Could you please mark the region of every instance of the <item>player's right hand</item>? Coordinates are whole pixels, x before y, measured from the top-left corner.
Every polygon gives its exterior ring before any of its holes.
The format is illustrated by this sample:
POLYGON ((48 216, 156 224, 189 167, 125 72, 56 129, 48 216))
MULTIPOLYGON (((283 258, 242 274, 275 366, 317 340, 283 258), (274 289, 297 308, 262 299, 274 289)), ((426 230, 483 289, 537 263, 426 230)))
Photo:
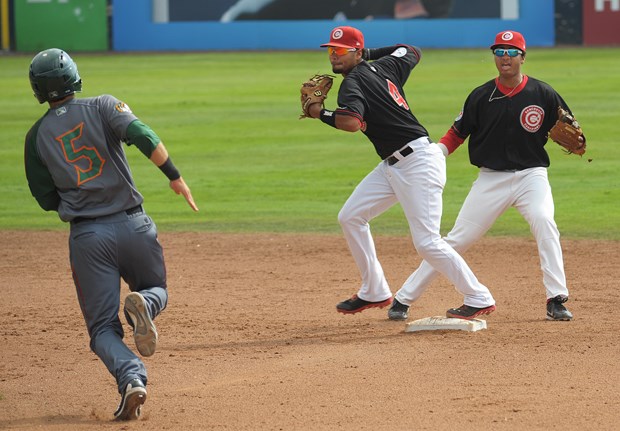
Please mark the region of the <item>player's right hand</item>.
POLYGON ((200 211, 195 203, 190 190, 186 183, 184 181, 182 177, 181 177, 176 180, 170 181, 170 186, 173 191, 177 194, 183 195, 187 202, 194 211, 200 211))

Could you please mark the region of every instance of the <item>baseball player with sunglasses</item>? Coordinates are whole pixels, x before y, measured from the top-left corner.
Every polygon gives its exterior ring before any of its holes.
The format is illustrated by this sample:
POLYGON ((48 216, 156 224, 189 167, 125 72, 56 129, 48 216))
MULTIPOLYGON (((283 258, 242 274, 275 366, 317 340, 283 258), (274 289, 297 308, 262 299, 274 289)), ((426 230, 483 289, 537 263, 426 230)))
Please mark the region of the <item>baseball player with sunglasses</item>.
POLYGON ((373 49, 365 49, 363 35, 357 28, 343 26, 332 29, 330 41, 320 46, 326 47, 333 72, 344 77, 338 93, 338 108, 334 111, 324 109, 321 102, 308 105, 306 115, 337 129, 350 132, 362 131, 370 140, 382 161, 357 186, 340 211, 338 218, 362 279, 358 292, 337 305, 337 311, 346 314, 357 313, 369 308, 389 306, 392 301, 392 293, 378 259, 369 225, 370 221, 397 203, 401 204, 408 221, 414 245, 418 253, 449 279, 464 297, 468 313, 458 317, 471 318, 494 311, 495 302, 487 287, 480 283, 463 259, 440 235, 440 222, 442 211, 442 194, 446 179, 445 157, 440 147, 429 140, 427 131, 413 114, 403 88, 412 70, 420 62, 421 50, 405 44, 373 49))
MULTIPOLYGON (((547 320, 568 321, 574 316, 563 304, 569 299, 558 229, 554 220, 554 203, 547 172, 550 160, 544 147, 550 130, 558 119, 558 106, 570 112, 564 100, 550 85, 522 73, 521 69, 526 57, 526 43, 522 34, 515 31, 504 31, 497 34, 491 48, 499 75, 472 91, 466 100, 463 109, 439 144, 447 155, 453 152, 469 137, 469 155, 471 163, 480 168, 479 174, 463 204, 453 228, 444 240, 462 254, 489 230, 497 219, 511 207, 515 207, 526 220, 537 243, 546 294, 546 316, 547 320)), ((393 320, 406 320, 410 305, 418 299, 439 274, 431 261, 424 261, 397 293, 387 316, 393 320)), ((585 148, 585 135, 580 138, 585 148)))

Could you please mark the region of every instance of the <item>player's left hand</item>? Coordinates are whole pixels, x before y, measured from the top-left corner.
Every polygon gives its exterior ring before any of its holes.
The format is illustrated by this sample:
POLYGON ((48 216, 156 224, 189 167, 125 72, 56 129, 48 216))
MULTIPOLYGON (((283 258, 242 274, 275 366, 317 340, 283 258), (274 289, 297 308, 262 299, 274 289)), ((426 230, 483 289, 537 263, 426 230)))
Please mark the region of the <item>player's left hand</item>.
POLYGON ((176 180, 170 181, 170 186, 173 191, 177 194, 183 195, 187 202, 193 210, 197 212, 199 210, 193 199, 190 189, 185 182, 182 177, 181 177, 176 180))
POLYGON ((558 119, 548 133, 548 137, 558 144, 563 147, 568 154, 577 154, 581 156, 585 153, 586 149, 585 137, 581 128, 575 118, 570 113, 559 107, 558 110, 558 119))
POLYGON ((299 118, 317 118, 311 116, 309 109, 312 105, 317 104, 322 109, 324 105, 324 101, 327 97, 327 95, 332 86, 334 77, 333 75, 324 74, 320 75, 316 74, 302 84, 300 91, 301 93, 301 101, 302 113, 299 118))

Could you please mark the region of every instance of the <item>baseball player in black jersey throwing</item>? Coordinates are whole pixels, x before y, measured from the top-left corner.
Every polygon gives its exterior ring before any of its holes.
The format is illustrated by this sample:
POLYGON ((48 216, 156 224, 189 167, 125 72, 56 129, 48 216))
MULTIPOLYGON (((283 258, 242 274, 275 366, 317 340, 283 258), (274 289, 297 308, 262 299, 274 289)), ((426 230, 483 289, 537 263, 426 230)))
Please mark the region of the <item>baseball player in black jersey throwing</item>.
POLYGON ((126 104, 110 95, 80 99, 75 98, 75 93, 81 91, 82 83, 75 63, 66 52, 53 48, 41 52, 32 59, 29 75, 34 94, 40 103, 49 102, 49 109, 33 126, 27 134, 25 144, 25 164, 27 180, 32 194, 43 209, 57 211, 61 220, 70 223, 69 247, 71 268, 78 298, 90 338, 90 347, 116 379, 121 401, 114 415, 117 420, 138 419, 146 396, 147 375, 145 365, 123 342, 123 328, 118 316, 121 277, 126 281, 131 291, 125 299, 124 314, 133 328, 135 344, 142 357, 155 354, 158 333, 152 320, 166 307, 168 299, 164 258, 154 223, 142 208, 143 198, 135 187, 122 144, 134 145, 165 173, 173 190, 184 197, 193 210, 198 210, 188 187, 168 156, 166 149, 158 136, 135 116, 126 104))
POLYGON ((386 307, 392 302, 392 294, 377 256, 368 222, 399 202, 408 220, 415 247, 419 254, 449 279, 464 296, 464 302, 474 311, 468 317, 493 312, 495 302, 487 287, 480 283, 460 255, 440 237, 440 222, 442 211, 442 194, 446 179, 445 158, 440 147, 429 140, 428 133, 412 113, 403 88, 412 70, 420 62, 421 52, 417 47, 399 45, 374 49, 364 49, 364 39, 360 30, 350 27, 337 27, 331 33, 330 41, 320 46, 327 47, 333 72, 345 76, 338 93, 338 108, 334 111, 323 109, 319 102, 308 106, 309 116, 338 129, 351 132, 361 131, 369 138, 382 161, 357 186, 339 213, 338 219, 362 278, 361 286, 356 294, 337 305, 337 311, 346 314, 356 313, 372 307, 386 307))
MULTIPOLYGON (((550 162, 545 146, 548 133, 558 118, 558 106, 570 112, 561 96, 547 84, 522 73, 521 68, 525 61, 526 45, 523 35, 515 31, 505 31, 498 33, 491 48, 499 76, 474 89, 467 98, 462 111, 440 142, 446 155, 453 152, 469 137, 469 155, 471 163, 480 168, 479 176, 474 183, 446 240, 453 248, 462 253, 486 233, 501 214, 511 207, 515 207, 526 220, 537 243, 547 300, 547 319, 566 321, 573 317, 564 305, 568 297, 559 233, 554 218, 554 203, 547 173, 550 162)), ((395 320, 406 319, 409 306, 418 298, 438 274, 430 262, 423 262, 397 293, 389 317, 395 320)))

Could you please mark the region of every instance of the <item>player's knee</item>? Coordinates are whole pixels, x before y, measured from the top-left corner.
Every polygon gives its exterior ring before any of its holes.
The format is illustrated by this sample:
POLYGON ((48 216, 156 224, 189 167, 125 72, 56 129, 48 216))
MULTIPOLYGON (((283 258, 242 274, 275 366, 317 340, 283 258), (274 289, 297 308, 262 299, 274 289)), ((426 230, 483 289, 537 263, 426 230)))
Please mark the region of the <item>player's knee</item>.
POLYGON ((530 221, 530 229, 533 235, 537 238, 544 238, 557 236, 558 229, 556 224, 553 218, 545 214, 539 214, 539 217, 533 217, 530 221))
POLYGON ((526 214, 526 219, 531 227, 538 226, 555 225, 554 217, 554 213, 548 209, 542 206, 540 207, 531 209, 527 215, 526 214))
POLYGON ((418 240, 414 240, 414 246, 417 252, 423 259, 432 261, 437 254, 441 252, 439 244, 442 238, 438 237, 434 239, 418 240))
POLYGON ((360 224, 360 217, 356 216, 355 214, 351 212, 346 210, 344 208, 339 212, 338 217, 338 221, 341 226, 343 226, 355 224, 360 224))
POLYGON ((347 236, 353 234, 361 232, 367 232, 369 229, 369 224, 367 220, 362 217, 358 215, 341 214, 338 219, 342 230, 347 236))
POLYGON ((454 236, 450 234, 444 238, 445 242, 456 251, 459 253, 463 253, 467 251, 481 236, 474 232, 470 232, 468 235, 464 235, 454 236))
POLYGON ((459 253, 462 253, 466 251, 476 242, 485 235, 487 229, 486 229, 478 224, 470 221, 464 218, 458 218, 454 226, 444 239, 446 243, 459 253))

